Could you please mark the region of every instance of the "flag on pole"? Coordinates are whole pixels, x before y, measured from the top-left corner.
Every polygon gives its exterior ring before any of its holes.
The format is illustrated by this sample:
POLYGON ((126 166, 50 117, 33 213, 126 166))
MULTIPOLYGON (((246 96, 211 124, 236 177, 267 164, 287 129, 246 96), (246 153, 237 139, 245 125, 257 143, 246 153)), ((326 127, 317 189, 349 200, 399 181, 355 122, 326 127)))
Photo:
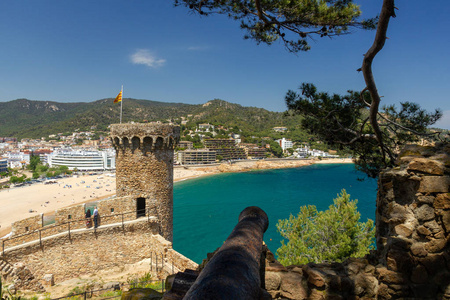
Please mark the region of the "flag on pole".
POLYGON ((117 103, 122 101, 122 92, 121 90, 115 99, 113 103, 117 103))

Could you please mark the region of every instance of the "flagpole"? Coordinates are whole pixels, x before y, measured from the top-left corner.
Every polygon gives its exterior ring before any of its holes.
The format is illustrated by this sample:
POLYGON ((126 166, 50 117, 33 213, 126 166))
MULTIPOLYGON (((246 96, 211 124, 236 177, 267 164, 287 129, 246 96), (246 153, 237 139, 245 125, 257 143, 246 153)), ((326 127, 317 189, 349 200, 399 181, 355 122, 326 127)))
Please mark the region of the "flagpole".
POLYGON ((123 86, 122 84, 121 91, 122 98, 121 103, 120 118, 120 125, 122 122, 122 110, 123 96, 123 86))

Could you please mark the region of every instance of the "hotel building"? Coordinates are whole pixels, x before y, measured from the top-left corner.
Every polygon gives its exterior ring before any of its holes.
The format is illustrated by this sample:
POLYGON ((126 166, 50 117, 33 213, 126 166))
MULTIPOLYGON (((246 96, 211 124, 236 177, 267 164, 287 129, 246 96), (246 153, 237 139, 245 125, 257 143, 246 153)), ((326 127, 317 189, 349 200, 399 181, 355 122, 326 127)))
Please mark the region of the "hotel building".
POLYGON ((67 166, 70 170, 77 169, 81 171, 108 170, 115 169, 115 155, 114 151, 59 151, 52 154, 48 156, 48 163, 50 167, 67 166))
POLYGON ((182 151, 178 151, 178 162, 183 165, 196 164, 211 164, 216 162, 216 151, 204 150, 186 150, 182 151))

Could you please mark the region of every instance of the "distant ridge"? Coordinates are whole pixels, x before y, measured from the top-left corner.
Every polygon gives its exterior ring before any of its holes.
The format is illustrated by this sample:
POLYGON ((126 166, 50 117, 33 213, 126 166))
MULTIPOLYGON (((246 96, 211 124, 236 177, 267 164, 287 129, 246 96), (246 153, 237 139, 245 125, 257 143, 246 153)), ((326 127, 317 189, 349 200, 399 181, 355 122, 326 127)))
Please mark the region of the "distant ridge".
MULTIPOLYGON (((7 102, 0 102, 0 137, 35 138, 46 137, 51 134, 63 133, 71 133, 77 129, 84 131, 94 126, 100 131, 108 131, 107 126, 113 123, 118 123, 120 106, 113 103, 113 97, 92 102, 63 103, 52 101, 40 101, 24 99, 19 99, 7 102)), ((134 122, 157 121, 166 122, 170 120, 176 123, 181 123, 181 117, 187 118, 188 114, 193 116, 189 118, 189 122, 204 122, 236 128, 249 133, 262 134, 270 131, 272 127, 279 126, 297 127, 300 123, 300 117, 286 117, 284 113, 270 111, 260 108, 243 106, 218 99, 212 100, 204 104, 195 105, 180 103, 171 103, 129 98, 125 98, 123 109, 123 122, 136 121, 134 122)))

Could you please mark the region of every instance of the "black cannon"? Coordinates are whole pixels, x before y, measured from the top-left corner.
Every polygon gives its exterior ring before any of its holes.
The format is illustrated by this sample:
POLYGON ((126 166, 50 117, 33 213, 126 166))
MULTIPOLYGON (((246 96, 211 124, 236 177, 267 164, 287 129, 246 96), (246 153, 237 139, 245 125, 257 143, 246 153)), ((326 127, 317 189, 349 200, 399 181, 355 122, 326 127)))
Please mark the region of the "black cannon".
POLYGON ((224 243, 202 271, 183 299, 193 300, 206 299, 262 299, 264 292, 262 286, 264 279, 262 275, 260 266, 263 238, 263 234, 267 230, 269 222, 266 213, 258 207, 254 206, 246 208, 240 213, 238 223, 224 243))

